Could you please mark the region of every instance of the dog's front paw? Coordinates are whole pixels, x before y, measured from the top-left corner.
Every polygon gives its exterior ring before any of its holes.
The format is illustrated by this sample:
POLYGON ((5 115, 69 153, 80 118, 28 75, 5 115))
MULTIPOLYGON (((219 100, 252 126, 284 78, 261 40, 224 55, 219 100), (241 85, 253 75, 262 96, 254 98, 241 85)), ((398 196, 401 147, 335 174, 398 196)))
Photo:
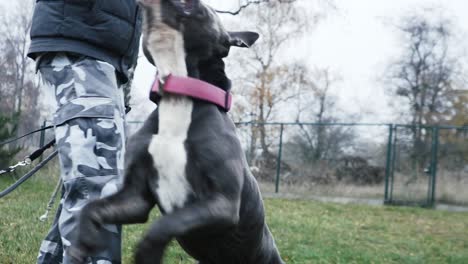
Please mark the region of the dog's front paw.
POLYGON ((143 240, 138 244, 135 256, 135 263, 138 264, 162 264, 164 250, 167 244, 167 243, 152 241, 147 240, 143 240))
POLYGON ((103 249, 106 248, 106 244, 111 238, 111 234, 105 229, 103 224, 98 215, 95 211, 91 209, 90 204, 83 209, 81 214, 77 232, 77 235, 73 245, 83 250, 84 249, 89 253, 94 253, 103 249))

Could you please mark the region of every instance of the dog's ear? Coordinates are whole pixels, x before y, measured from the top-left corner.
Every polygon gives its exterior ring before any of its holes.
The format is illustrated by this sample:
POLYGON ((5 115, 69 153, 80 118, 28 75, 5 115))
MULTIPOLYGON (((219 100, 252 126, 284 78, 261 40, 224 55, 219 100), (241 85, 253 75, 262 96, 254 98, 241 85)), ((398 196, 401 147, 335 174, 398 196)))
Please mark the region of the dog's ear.
POLYGON ((259 36, 259 34, 255 32, 245 31, 241 31, 243 32, 229 32, 230 40, 230 45, 240 47, 249 48, 258 40, 259 36))

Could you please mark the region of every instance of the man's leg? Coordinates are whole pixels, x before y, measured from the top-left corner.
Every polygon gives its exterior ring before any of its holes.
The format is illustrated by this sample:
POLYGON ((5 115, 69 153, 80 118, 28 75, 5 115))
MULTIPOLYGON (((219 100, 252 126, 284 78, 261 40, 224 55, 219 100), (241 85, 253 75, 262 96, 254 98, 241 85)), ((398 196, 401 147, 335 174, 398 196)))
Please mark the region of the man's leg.
MULTIPOLYGON (((107 196, 117 191, 122 179, 124 147, 124 111, 122 91, 118 89, 114 68, 109 64, 97 61, 90 58, 68 56, 63 53, 44 59, 39 68, 46 85, 55 92, 58 109, 54 118, 57 147, 59 154, 61 176, 64 182, 64 195, 58 221, 58 231, 61 237, 62 245, 60 254, 63 254, 63 263, 68 264, 70 260, 64 252, 76 235, 78 217, 81 210, 89 201, 107 196)), ((102 234, 102 239, 108 242, 108 249, 90 258, 89 263, 115 264, 121 262, 121 228, 117 226, 107 226, 102 234)), ((51 262, 41 262, 37 262, 51 264, 51 262)))

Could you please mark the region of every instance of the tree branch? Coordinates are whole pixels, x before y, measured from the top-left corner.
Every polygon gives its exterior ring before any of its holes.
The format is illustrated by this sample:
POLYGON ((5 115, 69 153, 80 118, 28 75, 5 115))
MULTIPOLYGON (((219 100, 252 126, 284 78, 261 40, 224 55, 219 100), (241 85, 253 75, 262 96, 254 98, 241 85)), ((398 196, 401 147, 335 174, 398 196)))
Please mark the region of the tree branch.
MULTIPOLYGON (((272 0, 250 0, 243 4, 240 4, 237 10, 233 11, 218 10, 214 10, 218 13, 223 14, 237 15, 244 9, 245 9, 251 5, 258 5, 262 3, 267 3, 271 1, 272 0)), ((276 0, 282 3, 291 3, 297 1, 295 0, 276 0)))

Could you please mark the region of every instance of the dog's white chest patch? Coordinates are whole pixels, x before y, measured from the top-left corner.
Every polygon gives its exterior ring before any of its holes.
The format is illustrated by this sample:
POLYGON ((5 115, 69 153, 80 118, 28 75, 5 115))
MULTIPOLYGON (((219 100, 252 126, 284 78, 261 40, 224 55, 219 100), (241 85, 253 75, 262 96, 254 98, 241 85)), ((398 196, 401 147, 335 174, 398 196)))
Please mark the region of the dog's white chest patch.
POLYGON ((151 183, 151 187, 159 199, 160 205, 167 213, 171 213, 175 208, 181 208, 185 203, 188 196, 192 191, 185 172, 187 163, 187 153, 184 144, 187 138, 188 131, 191 121, 191 117, 193 106, 193 102, 186 98, 172 98, 168 100, 162 100, 159 107, 159 130, 157 135, 154 135, 148 149, 153 158, 153 164, 158 172, 159 178, 151 183))

